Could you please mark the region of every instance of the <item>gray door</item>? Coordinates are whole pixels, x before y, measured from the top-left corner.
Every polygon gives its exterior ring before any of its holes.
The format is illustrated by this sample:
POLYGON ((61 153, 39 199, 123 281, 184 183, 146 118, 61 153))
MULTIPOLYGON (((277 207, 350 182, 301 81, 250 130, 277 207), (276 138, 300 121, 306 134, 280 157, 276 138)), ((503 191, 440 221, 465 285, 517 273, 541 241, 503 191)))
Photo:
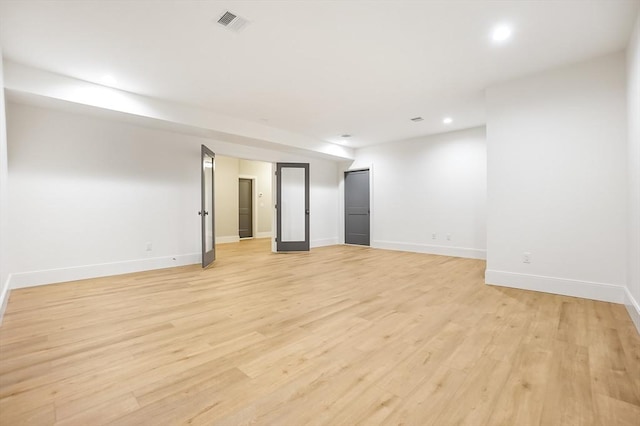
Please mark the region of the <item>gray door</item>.
POLYGON ((369 179, 369 170, 345 171, 345 244, 370 245, 370 202, 369 179))
POLYGON ((253 237, 252 230, 253 219, 252 214, 253 209, 252 196, 253 191, 252 188, 252 179, 239 178, 239 238, 246 238, 253 237))
POLYGON ((277 215, 276 247, 278 252, 291 251, 309 251, 310 245, 309 234, 309 163, 276 163, 277 199, 276 203, 277 215))
POLYGON ((202 241, 202 268, 206 267, 215 260, 215 221, 214 217, 215 213, 214 195, 215 169, 215 153, 202 144, 201 149, 201 208, 198 213, 201 217, 202 241))

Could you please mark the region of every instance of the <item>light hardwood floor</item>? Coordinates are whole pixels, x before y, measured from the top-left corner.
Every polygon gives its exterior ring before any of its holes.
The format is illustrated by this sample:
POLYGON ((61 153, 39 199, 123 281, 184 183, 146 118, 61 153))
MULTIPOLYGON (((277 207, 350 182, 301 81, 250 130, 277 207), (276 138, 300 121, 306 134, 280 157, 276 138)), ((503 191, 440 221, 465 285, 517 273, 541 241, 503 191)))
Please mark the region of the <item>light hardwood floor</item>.
POLYGON ((484 261, 343 246, 319 248, 303 254, 270 254, 267 239, 220 245, 215 266, 207 270, 191 266, 12 291, 0 333, 0 424, 5 425, 175 425, 182 424, 221 425, 258 424, 283 425, 453 425, 640 425, 640 339, 623 306, 574 298, 483 285, 484 261))

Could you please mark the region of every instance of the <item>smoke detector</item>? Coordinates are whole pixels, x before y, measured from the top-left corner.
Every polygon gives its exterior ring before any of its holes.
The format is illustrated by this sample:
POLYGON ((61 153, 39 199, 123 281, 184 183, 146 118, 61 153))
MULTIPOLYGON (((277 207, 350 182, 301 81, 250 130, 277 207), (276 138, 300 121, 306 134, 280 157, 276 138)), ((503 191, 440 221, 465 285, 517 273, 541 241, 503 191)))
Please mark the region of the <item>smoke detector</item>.
POLYGON ((250 22, 245 19, 229 11, 226 11, 218 18, 217 23, 235 32, 239 32, 250 22))

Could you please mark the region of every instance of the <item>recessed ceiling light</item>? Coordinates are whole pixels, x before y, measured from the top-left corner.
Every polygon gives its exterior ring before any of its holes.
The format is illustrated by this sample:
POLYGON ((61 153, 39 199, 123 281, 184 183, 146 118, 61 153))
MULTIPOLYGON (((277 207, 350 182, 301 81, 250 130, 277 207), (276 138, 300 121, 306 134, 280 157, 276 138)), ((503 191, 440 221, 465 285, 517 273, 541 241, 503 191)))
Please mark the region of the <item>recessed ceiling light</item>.
POLYGON ((443 119, 443 123, 446 124, 451 124, 453 121, 454 120, 450 117, 446 117, 443 119))
POLYGON ((111 75, 103 75, 100 81, 102 85, 113 87, 113 86, 117 85, 117 82, 115 78, 111 75))
POLYGON ((491 37, 494 42, 503 42, 510 38, 512 34, 512 30, 510 26, 502 24, 495 27, 491 33, 491 37))

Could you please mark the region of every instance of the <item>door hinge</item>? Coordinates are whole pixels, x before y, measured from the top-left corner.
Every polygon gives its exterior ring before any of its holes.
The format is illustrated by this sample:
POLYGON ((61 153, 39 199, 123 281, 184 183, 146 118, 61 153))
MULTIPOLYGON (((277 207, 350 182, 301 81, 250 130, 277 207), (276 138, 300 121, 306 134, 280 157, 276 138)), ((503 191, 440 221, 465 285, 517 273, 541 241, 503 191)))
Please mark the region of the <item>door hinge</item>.
POLYGON ((276 241, 274 242, 278 242, 277 236, 274 240, 276 241))
POLYGON ((276 204, 274 205, 277 210, 278 206, 278 205, 276 204))

